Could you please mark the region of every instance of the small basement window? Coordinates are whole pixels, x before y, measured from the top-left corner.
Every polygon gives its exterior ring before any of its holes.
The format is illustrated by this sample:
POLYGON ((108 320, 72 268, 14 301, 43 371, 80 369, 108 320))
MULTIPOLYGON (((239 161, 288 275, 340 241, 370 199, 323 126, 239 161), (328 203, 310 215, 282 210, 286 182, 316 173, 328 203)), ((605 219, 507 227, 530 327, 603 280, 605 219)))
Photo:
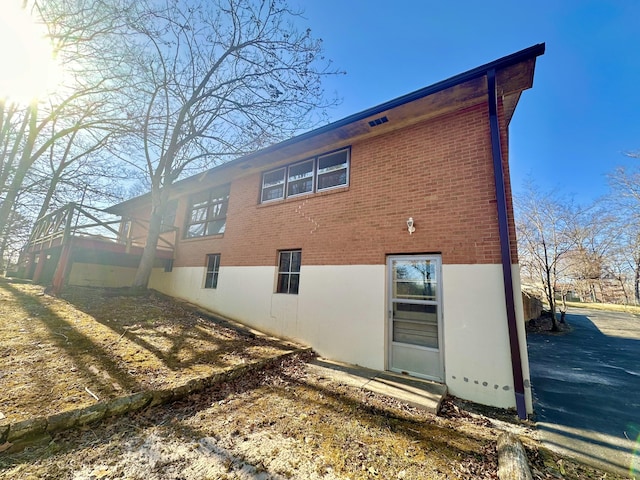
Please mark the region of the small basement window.
POLYGON ((300 277, 301 257, 301 250, 288 250, 279 252, 278 270, 277 289, 276 288, 277 293, 298 294, 300 277))
POLYGON ((220 260, 221 254, 208 254, 206 257, 206 270, 205 277, 204 288, 209 288, 213 289, 217 288, 218 278, 219 274, 220 260))

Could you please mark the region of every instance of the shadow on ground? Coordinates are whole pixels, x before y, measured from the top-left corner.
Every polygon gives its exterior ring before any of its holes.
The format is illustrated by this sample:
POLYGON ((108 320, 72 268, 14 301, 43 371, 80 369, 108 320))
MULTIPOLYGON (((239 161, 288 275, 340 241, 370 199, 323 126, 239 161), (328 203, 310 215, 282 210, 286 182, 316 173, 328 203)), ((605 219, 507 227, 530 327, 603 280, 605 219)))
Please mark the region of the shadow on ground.
POLYGON ((101 289, 75 289, 66 299, 43 295, 42 287, 0 281, 0 357, 4 363, 3 370, 12 374, 0 374, 0 424, 19 421, 34 415, 48 415, 91 405, 99 400, 106 400, 137 392, 181 385, 192 379, 206 377, 238 365, 273 357, 296 348, 289 343, 253 333, 222 320, 218 322, 185 305, 158 296, 136 297, 107 297, 101 289))

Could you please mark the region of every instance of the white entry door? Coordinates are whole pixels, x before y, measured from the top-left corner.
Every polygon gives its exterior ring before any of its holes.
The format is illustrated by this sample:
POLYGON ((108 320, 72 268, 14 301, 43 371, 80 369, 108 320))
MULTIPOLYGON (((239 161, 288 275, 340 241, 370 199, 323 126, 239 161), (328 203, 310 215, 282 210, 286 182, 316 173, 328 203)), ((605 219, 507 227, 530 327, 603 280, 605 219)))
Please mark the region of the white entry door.
POLYGON ((441 257, 434 255, 423 256, 389 256, 387 262, 389 291, 388 295, 389 317, 389 369, 393 371, 442 382, 444 378, 444 368, 441 293, 441 257))

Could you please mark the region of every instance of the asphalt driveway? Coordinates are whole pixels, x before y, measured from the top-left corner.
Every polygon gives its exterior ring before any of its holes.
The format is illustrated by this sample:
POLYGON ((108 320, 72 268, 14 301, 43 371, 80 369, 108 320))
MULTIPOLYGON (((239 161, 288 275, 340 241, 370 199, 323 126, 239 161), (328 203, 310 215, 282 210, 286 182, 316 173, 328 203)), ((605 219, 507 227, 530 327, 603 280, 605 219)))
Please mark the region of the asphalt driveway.
POLYGON ((640 479, 640 318, 631 314, 583 309, 573 309, 567 313, 567 321, 573 328, 572 332, 559 335, 541 334, 528 334, 530 366, 536 416, 541 439, 550 448, 599 466, 640 479))

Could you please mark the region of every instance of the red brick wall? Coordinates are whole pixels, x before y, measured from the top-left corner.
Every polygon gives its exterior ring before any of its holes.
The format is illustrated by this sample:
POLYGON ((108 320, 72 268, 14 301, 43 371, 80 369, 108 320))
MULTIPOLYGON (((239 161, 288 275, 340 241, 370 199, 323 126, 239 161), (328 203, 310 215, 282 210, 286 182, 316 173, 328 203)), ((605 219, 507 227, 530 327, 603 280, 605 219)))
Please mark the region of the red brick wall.
MULTIPOLYGON (((278 249, 302 248, 304 265, 383 264, 387 254, 416 253, 441 253, 445 264, 475 264, 500 263, 500 247, 487 106, 484 104, 351 145, 350 185, 343 189, 263 205, 259 204, 261 177, 259 172, 236 179, 232 184, 225 236, 185 240, 179 245, 174 266, 203 266, 206 253, 222 253, 221 262, 224 266, 275 265, 278 249), (416 231, 412 236, 407 233, 406 219, 414 217, 416 231)), ((502 135, 504 162, 507 169, 507 134, 503 127, 502 135)), ((178 207, 178 220, 182 226, 186 199, 178 207)), ((513 212, 510 207, 510 229, 515 243, 513 212)), ((509 207, 511 203, 510 187, 507 183, 509 207)), ((330 145, 329 150, 345 145, 330 145)), ((512 250, 516 262, 514 244, 512 250)))

